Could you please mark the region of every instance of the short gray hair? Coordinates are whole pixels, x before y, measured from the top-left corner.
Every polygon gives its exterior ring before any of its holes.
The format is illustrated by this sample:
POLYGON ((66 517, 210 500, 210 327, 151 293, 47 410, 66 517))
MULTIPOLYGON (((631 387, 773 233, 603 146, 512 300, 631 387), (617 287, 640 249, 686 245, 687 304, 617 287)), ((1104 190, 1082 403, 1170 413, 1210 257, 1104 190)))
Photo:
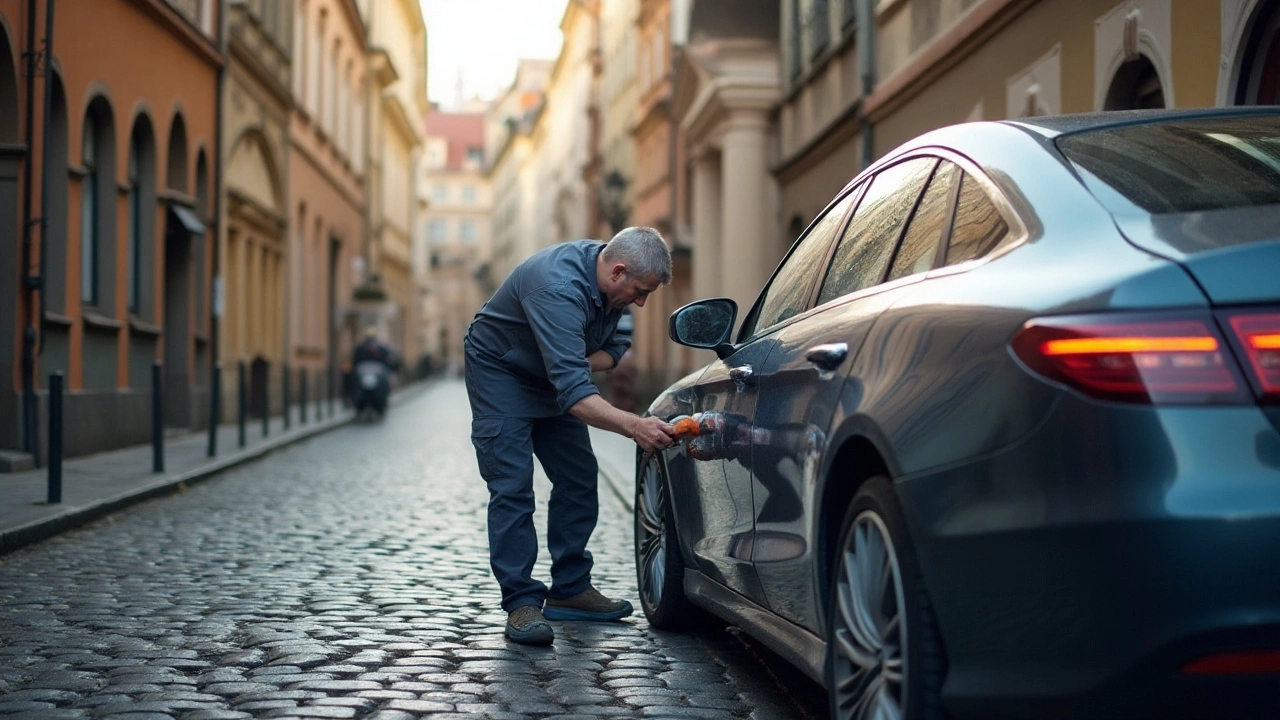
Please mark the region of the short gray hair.
POLYGON ((662 285, 670 283, 672 272, 672 263, 669 248, 660 233, 655 228, 635 226, 626 228, 617 233, 606 245, 601 255, 606 262, 619 262, 625 265, 632 277, 643 279, 655 274, 662 285))

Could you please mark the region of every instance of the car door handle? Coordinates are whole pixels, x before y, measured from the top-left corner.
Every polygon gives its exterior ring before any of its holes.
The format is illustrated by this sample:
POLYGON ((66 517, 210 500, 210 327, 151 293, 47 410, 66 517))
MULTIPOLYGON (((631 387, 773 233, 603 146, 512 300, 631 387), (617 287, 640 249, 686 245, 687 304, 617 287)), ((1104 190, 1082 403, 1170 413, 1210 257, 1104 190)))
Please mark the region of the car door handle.
POLYGON ((743 390, 751 382, 754 372, 752 366, 748 365, 734 367, 729 370, 729 376, 735 383, 739 390, 743 390))
POLYGON ((848 355, 848 344, 841 342, 813 346, 807 350, 805 356, 807 360, 825 370, 832 370, 841 364, 848 355))

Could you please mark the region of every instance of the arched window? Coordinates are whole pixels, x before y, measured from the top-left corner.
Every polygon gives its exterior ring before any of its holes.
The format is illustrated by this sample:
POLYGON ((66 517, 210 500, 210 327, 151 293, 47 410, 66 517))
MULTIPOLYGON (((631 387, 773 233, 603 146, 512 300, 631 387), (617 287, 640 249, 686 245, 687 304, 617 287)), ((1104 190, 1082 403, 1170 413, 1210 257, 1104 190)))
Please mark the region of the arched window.
POLYGON ((1113 78, 1104 103, 1104 110, 1158 109, 1165 107, 1164 91, 1157 70, 1151 61, 1145 55, 1140 55, 1135 59, 1125 62, 1117 70, 1113 78))
POLYGON ((153 272, 155 185, 155 158, 154 137, 149 119, 140 115, 135 122, 131 137, 128 161, 128 189, 127 288, 128 311, 145 318, 150 318, 153 287, 153 272))
POLYGON ((98 305, 100 293, 100 249, 98 239, 100 200, 100 159, 97 122, 91 113, 85 116, 82 144, 82 165, 85 171, 81 186, 81 300, 91 305, 98 305))
POLYGON ((166 186, 170 189, 185 193, 188 187, 187 182, 188 169, 187 158, 187 138, 184 121, 181 114, 175 114, 172 120, 167 153, 167 169, 166 186))
POLYGON ((67 264, 68 226, 69 146, 69 129, 64 87, 59 73, 53 72, 51 79, 50 116, 48 124, 49 140, 49 176, 46 181, 48 196, 45 202, 45 230, 43 239, 47 244, 47 266, 42 300, 52 312, 65 313, 66 305, 68 268, 67 264))
MULTIPOLYGON (((205 328, 205 302, 207 241, 205 237, 193 238, 194 245, 193 250, 195 260, 194 293, 196 328, 205 328)), ((203 148, 197 154, 195 173, 195 198, 198 216, 208 229, 212 224, 209 217, 209 189, 208 164, 203 148)))
POLYGON ((1236 92, 1235 105, 1270 105, 1280 103, 1280 2, 1260 3, 1241 57, 1240 74, 1236 92))

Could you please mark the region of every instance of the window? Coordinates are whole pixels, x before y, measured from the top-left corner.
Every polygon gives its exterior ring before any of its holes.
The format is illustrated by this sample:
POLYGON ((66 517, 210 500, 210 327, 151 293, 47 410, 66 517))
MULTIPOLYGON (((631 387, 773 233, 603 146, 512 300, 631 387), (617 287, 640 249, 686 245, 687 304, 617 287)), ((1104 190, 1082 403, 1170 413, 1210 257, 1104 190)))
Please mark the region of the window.
POLYGON ((141 306, 141 275, 142 235, 142 206, 139 165, 139 150, 135 131, 135 138, 131 144, 128 162, 128 179, 129 183, 127 215, 128 223, 127 267, 128 311, 139 314, 141 306))
POLYGON ((953 163, 942 161, 935 172, 909 223, 890 270, 889 281, 933 269, 942 239, 944 227, 947 220, 955 183, 960 171, 953 163))
POLYGON ((484 159, 484 155, 483 148, 474 147, 467 150, 467 159, 468 161, 477 165, 483 165, 484 159))
POLYGON ((811 50, 812 56, 817 57, 827 47, 830 37, 828 0, 809 0, 809 23, 811 30, 811 50))
POLYGON ((474 204, 476 200, 476 192, 474 186, 469 184, 462 187, 462 201, 467 204, 474 204))
POLYGON ((799 240, 774 276, 758 304, 758 311, 754 319, 744 322, 742 337, 747 337, 758 329, 766 328, 783 321, 805 310, 813 280, 821 273, 830 245, 856 193, 851 193, 842 198, 829 212, 814 223, 808 233, 799 240), (749 324, 753 330, 747 330, 749 324))
POLYGON ((98 280, 99 276, 98 217, 99 176, 96 123, 91 115, 85 115, 82 145, 82 161, 85 171, 81 186, 81 300, 89 304, 97 304, 99 292, 98 280))
POLYGON ((461 221, 460 226, 460 238, 463 243, 469 245, 474 244, 476 237, 476 225, 474 220, 466 219, 461 221))
POLYGON ((846 230, 833 260, 819 297, 820 303, 876 285, 881 281, 902 228, 925 182, 937 161, 933 158, 915 158, 884 169, 874 177, 846 230))
POLYGON ((440 244, 445 241, 447 233, 446 222, 440 219, 433 219, 428 222, 428 237, 430 242, 434 244, 440 244))
POLYGON ((986 255, 1004 240, 1009 231, 1007 224, 981 186, 972 176, 966 173, 963 178, 958 199, 946 263, 952 265, 986 255))
POLYGON ((801 16, 799 8, 800 0, 790 0, 789 5, 790 10, 789 15, 790 24, 788 42, 789 73, 792 81, 799 77, 803 68, 802 62, 801 33, 801 16))
POLYGON ((448 186, 443 183, 435 183, 433 187, 432 197, 433 201, 440 203, 447 202, 449 197, 448 186))

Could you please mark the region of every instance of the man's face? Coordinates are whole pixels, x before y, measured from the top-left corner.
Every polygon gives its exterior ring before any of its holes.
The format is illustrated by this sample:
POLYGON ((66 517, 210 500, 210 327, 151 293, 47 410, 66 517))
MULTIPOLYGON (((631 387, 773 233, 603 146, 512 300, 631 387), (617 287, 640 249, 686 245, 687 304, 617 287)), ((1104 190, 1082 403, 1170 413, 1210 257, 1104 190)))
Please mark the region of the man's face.
POLYGON ((614 266, 611 272, 612 285, 605 293, 609 302, 613 307, 621 309, 633 303, 638 307, 643 307, 649 295, 662 285, 655 274, 645 278, 636 278, 627 273, 624 266, 620 264, 614 266))

